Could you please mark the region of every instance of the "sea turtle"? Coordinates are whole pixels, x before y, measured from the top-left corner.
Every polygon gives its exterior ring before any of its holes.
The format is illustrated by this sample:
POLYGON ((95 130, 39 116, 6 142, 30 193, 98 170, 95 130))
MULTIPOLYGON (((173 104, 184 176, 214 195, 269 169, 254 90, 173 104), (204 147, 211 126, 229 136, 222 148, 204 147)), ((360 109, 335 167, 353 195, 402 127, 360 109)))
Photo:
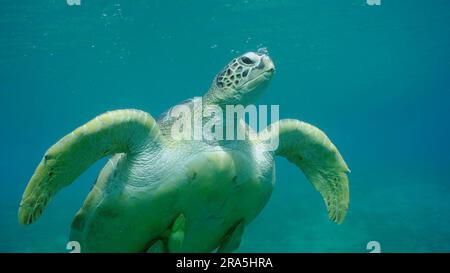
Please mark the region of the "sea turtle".
MULTIPOLYGON (((323 132, 310 124, 291 119, 275 122, 259 133, 248 131, 248 134, 277 138, 278 146, 274 149, 269 149, 267 142, 257 138, 241 140, 218 140, 213 141, 174 139, 171 128, 178 119, 171 116, 173 108, 156 121, 150 114, 137 110, 117 110, 100 115, 61 139, 46 152, 30 181, 23 195, 18 214, 20 223, 28 225, 38 219, 49 202, 56 193, 76 180, 84 171, 101 158, 112 156, 100 173, 90 193, 72 223, 70 239, 80 243, 82 252, 232 252, 238 248, 245 228, 261 211, 271 196, 275 181, 274 156, 282 156, 297 165, 323 197, 331 219, 339 224, 344 220, 349 204, 348 174, 349 170, 337 149, 323 132)), ((228 105, 248 105, 254 102, 269 81, 275 69, 273 62, 267 54, 262 52, 249 52, 232 60, 215 78, 208 92, 202 97, 204 105, 214 105, 224 108, 228 105)), ((198 112, 191 100, 182 104, 198 112)), ((236 127, 246 126, 242 118, 236 127)))

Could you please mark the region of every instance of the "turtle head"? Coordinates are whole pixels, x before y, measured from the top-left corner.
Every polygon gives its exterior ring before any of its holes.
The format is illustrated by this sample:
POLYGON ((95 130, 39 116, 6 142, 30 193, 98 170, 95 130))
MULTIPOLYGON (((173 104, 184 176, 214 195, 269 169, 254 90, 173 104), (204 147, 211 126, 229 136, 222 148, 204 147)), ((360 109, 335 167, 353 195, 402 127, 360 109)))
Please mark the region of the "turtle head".
POLYGON ((215 78, 209 91, 205 96, 206 99, 209 103, 221 105, 232 105, 239 104, 246 105, 252 103, 262 92, 269 82, 275 70, 275 66, 269 56, 264 52, 248 52, 232 60, 215 78))

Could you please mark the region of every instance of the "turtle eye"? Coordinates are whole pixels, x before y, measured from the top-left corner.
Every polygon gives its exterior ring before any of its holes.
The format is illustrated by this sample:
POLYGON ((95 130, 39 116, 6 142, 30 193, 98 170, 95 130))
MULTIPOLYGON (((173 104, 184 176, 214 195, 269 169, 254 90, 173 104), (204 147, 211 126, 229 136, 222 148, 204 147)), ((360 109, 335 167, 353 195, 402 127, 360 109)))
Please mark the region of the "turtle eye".
POLYGON ((240 60, 245 64, 250 65, 254 63, 251 59, 245 56, 242 56, 240 60))

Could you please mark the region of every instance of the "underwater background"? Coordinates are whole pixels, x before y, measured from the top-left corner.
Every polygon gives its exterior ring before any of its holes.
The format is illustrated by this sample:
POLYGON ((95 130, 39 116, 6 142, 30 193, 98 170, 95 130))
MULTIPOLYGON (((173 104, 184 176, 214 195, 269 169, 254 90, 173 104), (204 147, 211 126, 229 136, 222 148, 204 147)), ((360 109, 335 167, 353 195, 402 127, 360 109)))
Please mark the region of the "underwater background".
POLYGON ((65 0, 0 0, 0 252, 65 252, 72 219, 82 204, 105 160, 94 165, 73 184, 60 192, 35 224, 26 227, 18 225, 17 212, 23 190, 46 150, 64 135, 105 111, 123 108, 138 108, 149 112, 156 117, 168 108, 188 98, 204 94, 218 71, 233 58, 245 52, 266 47, 277 68, 270 87, 257 103, 280 106, 280 118, 296 118, 313 124, 324 130, 339 149, 350 167, 350 207, 346 222, 337 226, 329 220, 321 197, 295 166, 282 158, 277 158, 277 183, 271 199, 265 209, 246 229, 239 252, 370 252, 366 248, 368 241, 379 241, 382 252, 450 252, 450 27, 450 0, 419 1, 381 0, 381 6, 369 6, 365 0, 330 1, 322 0, 177 0, 121 0, 81 0, 81 6, 69 6, 65 0))

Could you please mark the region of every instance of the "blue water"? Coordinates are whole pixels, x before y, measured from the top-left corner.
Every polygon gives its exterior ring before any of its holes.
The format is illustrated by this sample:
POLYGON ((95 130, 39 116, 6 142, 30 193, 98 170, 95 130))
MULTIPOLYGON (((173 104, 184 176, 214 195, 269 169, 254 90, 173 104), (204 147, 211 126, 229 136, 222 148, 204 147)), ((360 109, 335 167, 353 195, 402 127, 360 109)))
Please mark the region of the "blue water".
POLYGON ((23 190, 47 148, 64 135, 102 112, 120 108, 139 108, 156 116, 174 104, 206 92, 213 77, 231 58, 262 46, 267 47, 278 69, 260 104, 280 104, 280 117, 301 119, 322 128, 338 147, 352 170, 350 177, 351 203, 346 222, 339 226, 329 221, 321 198, 297 168, 284 159, 277 159, 277 184, 272 197, 266 208, 246 230, 240 250, 244 252, 365 252, 368 241, 379 241, 382 252, 450 252, 450 74, 450 2, 445 0, 425 1, 408 1, 382 0, 381 6, 369 6, 362 0, 333 1, 317 0, 235 0, 195 1, 177 0, 93 1, 81 0, 81 6, 68 6, 64 0, 0 0, 0 112, 1 133, 0 150, 0 252, 65 252, 71 220, 83 201, 104 161, 98 163, 57 196, 37 223, 27 227, 18 225, 17 212, 23 190))

